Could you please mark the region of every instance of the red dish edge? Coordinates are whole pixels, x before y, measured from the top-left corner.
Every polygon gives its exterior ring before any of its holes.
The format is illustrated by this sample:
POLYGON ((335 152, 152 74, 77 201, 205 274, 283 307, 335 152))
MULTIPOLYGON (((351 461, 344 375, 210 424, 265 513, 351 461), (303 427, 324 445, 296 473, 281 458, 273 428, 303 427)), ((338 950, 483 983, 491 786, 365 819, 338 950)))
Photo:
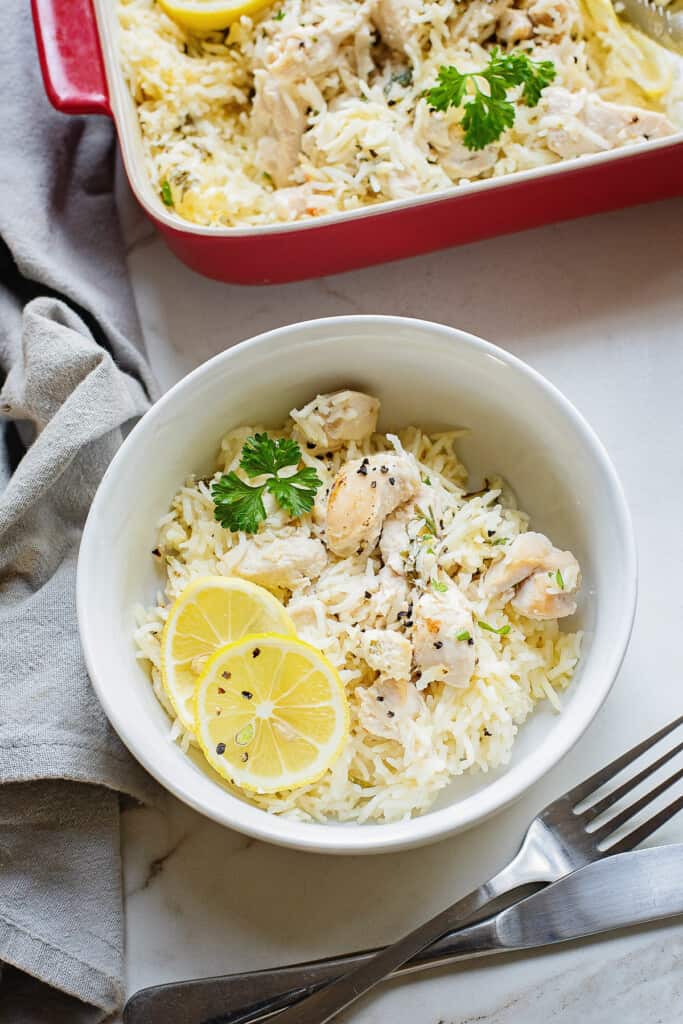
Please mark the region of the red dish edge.
POLYGON ((32 14, 41 69, 47 95, 54 107, 67 114, 111 114, 107 85, 98 29, 91 0, 31 0, 32 14))
POLYGON ((683 195, 683 143, 677 142, 668 147, 644 151, 619 160, 571 168, 561 173, 517 182, 512 181, 481 192, 452 196, 426 204, 343 219, 330 224, 261 235, 221 236, 194 233, 170 227, 147 211, 173 252, 185 263, 200 274, 225 282, 245 284, 285 283, 345 271, 548 224, 661 199, 683 195))

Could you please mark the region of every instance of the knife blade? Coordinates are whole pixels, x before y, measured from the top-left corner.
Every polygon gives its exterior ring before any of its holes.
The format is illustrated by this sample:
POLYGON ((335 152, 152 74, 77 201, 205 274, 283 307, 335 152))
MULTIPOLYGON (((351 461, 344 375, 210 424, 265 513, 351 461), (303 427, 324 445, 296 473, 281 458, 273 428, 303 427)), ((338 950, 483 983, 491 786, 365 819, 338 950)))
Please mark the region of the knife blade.
MULTIPOLYGON (((588 865, 486 919, 448 935, 395 973, 401 975, 424 969, 444 966, 473 956, 535 948, 683 915, 683 843, 618 854, 588 865)), ((156 986, 140 990, 127 1002, 123 1016, 124 1024, 242 1024, 260 1020, 314 992, 350 969, 342 957, 283 967, 156 986)), ((370 957, 375 950, 357 956, 370 957)))

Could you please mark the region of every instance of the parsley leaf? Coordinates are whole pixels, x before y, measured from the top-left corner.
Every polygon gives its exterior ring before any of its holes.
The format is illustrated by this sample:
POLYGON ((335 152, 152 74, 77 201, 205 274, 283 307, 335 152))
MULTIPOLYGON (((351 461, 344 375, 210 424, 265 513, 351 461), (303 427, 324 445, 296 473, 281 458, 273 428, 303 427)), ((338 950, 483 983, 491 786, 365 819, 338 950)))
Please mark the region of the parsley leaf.
POLYGON ((235 472, 231 472, 212 484, 211 494, 215 504, 214 516, 223 527, 232 531, 256 532, 259 524, 266 518, 266 512, 262 497, 265 485, 254 487, 241 480, 235 472))
POLYGON ((240 466, 247 474, 251 478, 264 474, 276 474, 280 469, 290 466, 296 466, 300 462, 301 452, 297 443, 290 439, 280 439, 274 440, 266 433, 261 434, 257 433, 246 440, 242 450, 240 466))
POLYGON ((314 505, 315 493, 321 482, 315 471, 312 467, 305 467, 289 477, 271 477, 267 482, 268 489, 276 498, 280 505, 296 517, 310 511, 314 505))
POLYGON ((174 205, 174 201, 170 184, 168 180, 164 180, 161 184, 161 188, 160 192, 163 203, 169 207, 174 205))
POLYGON ((438 592, 442 593, 447 592, 448 588, 447 584, 445 584, 432 578, 431 583, 434 589, 438 592))
POLYGON ((241 531, 254 533, 267 516, 262 496, 267 489, 275 497, 279 505, 293 516, 297 517, 312 510, 316 491, 322 484, 313 467, 305 467, 288 476, 279 476, 279 470, 298 465, 301 460, 301 449, 292 439, 272 439, 266 432, 248 437, 242 448, 240 467, 250 479, 260 476, 269 477, 261 485, 250 485, 233 472, 224 475, 212 485, 211 494, 215 505, 214 514, 219 524, 233 532, 241 531))
POLYGON ((509 633, 511 628, 509 624, 506 624, 498 628, 496 628, 482 620, 478 620, 477 623, 480 628, 496 634, 500 636, 505 636, 509 633))
POLYGON ((280 9, 274 16, 273 14, 273 20, 278 21, 279 21, 283 20, 285 16, 285 12, 284 9, 280 9))
POLYGON ((471 638, 470 631, 464 630, 456 635, 456 640, 461 641, 469 641, 471 638))
POLYGON ((555 579, 557 584, 561 590, 565 589, 564 579, 560 570, 558 568, 555 579))
POLYGON ((556 73, 554 64, 548 60, 536 62, 520 51, 504 54, 497 47, 490 51, 489 64, 484 69, 463 74, 455 66, 443 66, 439 69, 437 84, 425 93, 431 109, 444 111, 451 107, 463 107, 464 145, 471 150, 480 150, 500 138, 504 131, 513 125, 515 118, 515 106, 507 97, 508 88, 522 86, 522 101, 529 106, 537 106, 544 88, 554 80, 556 73))

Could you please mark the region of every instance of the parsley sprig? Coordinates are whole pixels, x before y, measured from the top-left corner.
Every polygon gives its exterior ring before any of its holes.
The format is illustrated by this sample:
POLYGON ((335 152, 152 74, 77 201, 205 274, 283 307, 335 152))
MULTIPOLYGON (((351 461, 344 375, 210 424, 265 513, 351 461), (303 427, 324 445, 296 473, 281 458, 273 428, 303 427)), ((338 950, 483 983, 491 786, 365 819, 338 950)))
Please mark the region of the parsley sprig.
POLYGON ((451 107, 463 107, 464 146, 472 150, 480 150, 500 138, 504 131, 513 125, 515 118, 515 106, 507 97, 508 89, 522 85, 522 101, 531 108, 538 104, 543 89, 553 81, 556 75, 555 67, 552 61, 533 62, 522 50, 503 54, 497 47, 491 50, 489 64, 482 70, 463 74, 454 66, 442 66, 438 73, 438 83, 425 93, 431 109, 444 111, 451 107))
POLYGON ((242 449, 240 467, 250 479, 261 476, 268 477, 262 484, 252 485, 240 478, 234 471, 224 475, 211 486, 211 494, 215 504, 214 515, 220 524, 233 532, 241 531, 254 533, 267 516, 262 496, 266 490, 273 494, 279 505, 296 518, 313 509, 316 491, 323 484, 312 467, 306 467, 286 476, 279 475, 281 470, 300 465, 301 451, 297 443, 290 439, 272 439, 266 432, 247 437, 242 449))

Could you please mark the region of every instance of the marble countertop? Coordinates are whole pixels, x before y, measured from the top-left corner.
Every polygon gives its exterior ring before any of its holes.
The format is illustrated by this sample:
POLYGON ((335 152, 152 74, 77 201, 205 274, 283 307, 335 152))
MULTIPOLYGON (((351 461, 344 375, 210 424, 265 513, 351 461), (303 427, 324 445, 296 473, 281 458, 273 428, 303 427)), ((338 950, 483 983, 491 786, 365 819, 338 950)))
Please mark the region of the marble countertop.
MULTIPOLYGON (((588 418, 608 448, 627 491, 635 523, 640 561, 640 598, 633 639, 619 678, 604 708, 573 752, 517 805, 472 832, 425 849, 375 858, 331 858, 276 849, 217 826, 170 797, 166 813, 134 807, 124 813, 123 857, 126 895, 128 988, 296 961, 391 941, 489 876, 512 854, 530 817, 554 796, 679 712, 683 703, 683 593, 679 542, 683 504, 682 406, 683 382, 683 199, 554 226, 384 266, 300 284, 254 288, 223 285, 200 278, 176 261, 123 194, 122 204, 132 278, 147 345, 159 379, 165 387, 221 349, 264 330, 298 320, 345 313, 391 313, 441 321, 485 337, 521 357, 553 381, 588 418)), ((486 959, 392 984, 357 1006, 353 1024, 579 1024, 672 1024, 683 1021, 683 924, 677 923, 528 955, 486 959)), ((683 841, 683 815, 657 836, 664 841, 683 841)))

